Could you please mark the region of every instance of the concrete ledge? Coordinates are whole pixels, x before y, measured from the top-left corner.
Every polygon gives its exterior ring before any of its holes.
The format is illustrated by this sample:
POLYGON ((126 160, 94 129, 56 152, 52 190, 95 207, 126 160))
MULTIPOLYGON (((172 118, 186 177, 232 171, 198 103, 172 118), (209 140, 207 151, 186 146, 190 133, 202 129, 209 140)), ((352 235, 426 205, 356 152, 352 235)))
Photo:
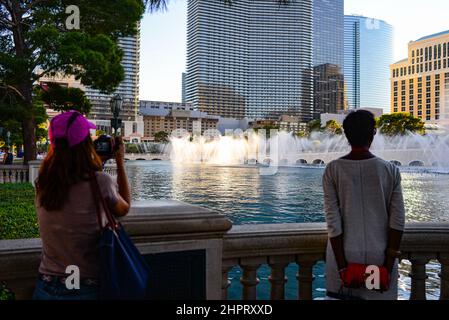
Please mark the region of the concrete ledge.
MULTIPOLYGON (((325 223, 304 223, 300 224, 249 225, 235 226, 225 235, 223 246, 224 250, 223 255, 224 259, 233 259, 245 257, 262 257, 279 255, 318 254, 324 258, 324 255, 327 243, 327 232, 325 223)), ((404 254, 404 258, 408 258, 410 252, 416 254, 423 253, 430 254, 433 258, 449 252, 449 223, 417 222, 419 223, 407 223, 401 247, 401 249, 404 254)))
MULTIPOLYGON (((225 216, 214 211, 176 201, 166 200, 155 201, 135 202, 128 216, 120 220, 128 233, 135 242, 140 251, 144 254, 185 251, 202 249, 206 251, 207 267, 206 271, 207 285, 207 298, 216 299, 220 298, 222 250, 222 239, 225 233, 231 228, 232 224, 225 216)), ((17 299, 30 299, 38 273, 41 251, 41 239, 20 239, 18 240, 0 240, 0 281, 6 281, 8 285, 15 293, 17 299)))
POLYGON ((134 203, 129 215, 121 221, 130 235, 136 242, 149 241, 161 241, 181 239, 184 240, 193 239, 221 238, 232 227, 232 223, 223 215, 211 210, 177 201, 171 200, 157 200, 153 201, 144 201, 134 203))

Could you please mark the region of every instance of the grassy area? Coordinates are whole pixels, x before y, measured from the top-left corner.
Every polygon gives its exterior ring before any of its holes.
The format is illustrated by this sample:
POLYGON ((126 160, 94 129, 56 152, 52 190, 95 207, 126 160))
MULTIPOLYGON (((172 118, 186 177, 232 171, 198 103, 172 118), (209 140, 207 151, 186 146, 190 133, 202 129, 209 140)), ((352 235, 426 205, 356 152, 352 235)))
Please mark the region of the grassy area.
POLYGON ((35 238, 39 237, 38 227, 34 204, 34 189, 31 184, 25 183, 27 184, 0 184, 0 240, 10 239, 31 238, 35 238))

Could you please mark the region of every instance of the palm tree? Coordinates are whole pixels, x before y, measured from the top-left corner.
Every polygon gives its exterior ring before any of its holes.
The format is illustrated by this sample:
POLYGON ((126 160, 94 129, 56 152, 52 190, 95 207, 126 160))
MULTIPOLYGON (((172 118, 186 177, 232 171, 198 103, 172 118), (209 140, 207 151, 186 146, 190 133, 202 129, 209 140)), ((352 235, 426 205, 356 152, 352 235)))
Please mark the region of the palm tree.
MULTIPOLYGON (((167 3, 168 5, 169 0, 145 0, 146 5, 148 9, 152 12, 164 10, 167 8, 167 3)), ((277 1, 280 5, 284 5, 288 4, 288 3, 293 0, 274 0, 272 1, 277 1)), ((221 0, 230 5, 231 5, 234 0, 221 0)))

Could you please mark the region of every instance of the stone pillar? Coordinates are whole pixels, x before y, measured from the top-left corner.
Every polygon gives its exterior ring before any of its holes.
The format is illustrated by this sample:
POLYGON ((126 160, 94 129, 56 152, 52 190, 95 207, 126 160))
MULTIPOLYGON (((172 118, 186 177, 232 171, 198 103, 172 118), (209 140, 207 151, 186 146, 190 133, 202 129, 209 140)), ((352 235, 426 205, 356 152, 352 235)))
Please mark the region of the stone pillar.
POLYGON ((285 268, 288 266, 289 262, 294 261, 294 256, 273 256, 269 258, 269 265, 271 269, 271 274, 269 280, 271 284, 270 299, 273 300, 285 300, 285 285, 288 280, 285 274, 285 268))
POLYGON ((224 260, 222 264, 222 300, 227 300, 228 296, 228 288, 230 287, 231 283, 231 282, 228 278, 228 274, 229 272, 233 267, 238 265, 238 259, 233 259, 229 260, 224 260))
POLYGON ((440 300, 449 300, 449 254, 441 254, 439 258, 439 262, 441 263, 441 268, 440 277, 441 281, 440 296, 440 300))
POLYGON ((299 270, 297 275, 298 283, 298 294, 299 300, 313 300, 313 282, 314 278, 313 273, 313 266, 315 265, 315 261, 298 257, 299 270))
POLYGON ((426 281, 427 277, 426 272, 426 264, 428 263, 429 259, 417 256, 413 256, 409 259, 412 265, 412 269, 410 274, 411 280, 411 291, 410 300, 426 300, 426 281))
POLYGON ((243 286, 242 295, 243 300, 256 300, 257 292, 257 286, 259 282, 257 275, 257 271, 262 263, 265 262, 263 258, 241 258, 240 265, 242 269, 242 276, 240 280, 243 286))
POLYGON ((28 163, 29 167, 29 175, 28 177, 29 181, 33 186, 33 187, 35 186, 35 182, 37 178, 39 173, 39 169, 42 162, 41 160, 33 160, 28 163))

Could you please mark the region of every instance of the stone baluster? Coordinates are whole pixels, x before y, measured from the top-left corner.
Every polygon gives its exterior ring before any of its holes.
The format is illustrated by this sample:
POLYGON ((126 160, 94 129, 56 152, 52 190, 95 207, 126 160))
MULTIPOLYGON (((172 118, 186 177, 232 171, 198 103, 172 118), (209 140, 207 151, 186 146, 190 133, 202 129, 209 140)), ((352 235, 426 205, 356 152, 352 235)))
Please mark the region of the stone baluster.
POLYGON ((233 259, 231 260, 224 260, 222 264, 222 300, 227 300, 228 296, 228 289, 231 285, 231 281, 229 280, 228 275, 229 272, 234 266, 238 265, 238 259, 233 259))
POLYGON ((294 257, 278 256, 269 257, 269 265, 271 269, 271 274, 269 280, 271 284, 270 299, 273 300, 285 300, 285 285, 288 281, 285 275, 285 268, 288 266, 289 262, 294 261, 294 257))
POLYGON ((414 256, 409 259, 411 263, 411 273, 409 274, 411 278, 411 291, 410 300, 426 300, 426 281, 427 277, 426 270, 426 264, 428 263, 429 259, 423 256, 418 255, 414 256))
POLYGON ((5 174, 4 170, 0 169, 0 184, 6 183, 5 182, 5 174))
POLYGON ((440 296, 440 300, 449 300, 449 254, 441 254, 439 257, 439 261, 441 264, 441 268, 440 277, 441 281, 440 296))
POLYGON ((240 265, 242 269, 242 276, 240 280, 243 286, 242 296, 243 300, 256 300, 256 291, 259 280, 257 277, 257 271, 261 264, 265 262, 258 258, 241 258, 240 265))
POLYGON ((313 273, 313 267, 315 264, 315 260, 306 259, 302 259, 300 256, 297 262, 299 265, 299 270, 297 275, 298 283, 298 294, 299 300, 313 300, 313 286, 312 286, 314 278, 313 273))
POLYGON ((15 170, 10 169, 8 173, 9 175, 9 182, 13 183, 17 183, 17 171, 15 170))

